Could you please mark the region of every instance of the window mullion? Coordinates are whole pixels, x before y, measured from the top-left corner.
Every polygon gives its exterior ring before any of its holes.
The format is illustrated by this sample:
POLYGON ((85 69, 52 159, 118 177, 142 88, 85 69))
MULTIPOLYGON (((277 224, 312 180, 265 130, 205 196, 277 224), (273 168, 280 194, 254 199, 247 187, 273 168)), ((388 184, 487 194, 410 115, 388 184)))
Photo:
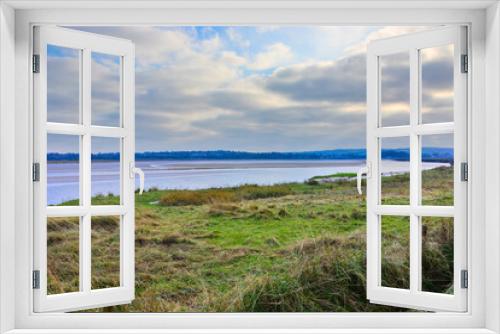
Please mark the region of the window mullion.
POLYGON ((416 214, 414 208, 419 205, 420 191, 420 180, 419 137, 416 130, 419 122, 419 62, 418 49, 411 49, 410 52, 410 206, 411 210, 410 217, 410 290, 414 292, 418 291, 421 281, 420 276, 421 272, 420 267, 420 237, 419 233, 420 227, 420 219, 416 214))
POLYGON ((129 55, 122 57, 121 66, 121 103, 120 107, 121 115, 121 124, 126 135, 122 138, 121 181, 122 206, 123 204, 126 213, 122 216, 120 233, 121 255, 120 278, 121 286, 128 288, 132 286, 131 293, 131 298, 134 298, 134 282, 135 278, 134 255, 134 250, 135 241, 134 232, 135 228, 134 215, 134 201, 135 175, 130 175, 130 168, 134 163, 135 146, 134 119, 134 108, 135 110, 133 95, 124 93, 133 91, 134 83, 134 61, 129 55))
POLYGON ((82 218, 80 234, 80 279, 83 292, 90 292, 91 288, 91 216, 90 212, 91 198, 91 137, 89 131, 91 120, 91 49, 83 49, 82 66, 82 122, 85 132, 82 138, 83 143, 82 148, 82 153, 83 167, 81 172, 83 192, 82 196, 83 206, 86 212, 82 218))

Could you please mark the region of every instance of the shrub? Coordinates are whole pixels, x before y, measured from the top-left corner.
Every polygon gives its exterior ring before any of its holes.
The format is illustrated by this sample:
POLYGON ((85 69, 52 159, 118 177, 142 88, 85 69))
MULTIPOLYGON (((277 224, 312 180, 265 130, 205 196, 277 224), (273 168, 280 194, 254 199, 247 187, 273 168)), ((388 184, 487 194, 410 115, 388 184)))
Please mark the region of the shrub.
POLYGON ((318 185, 320 184, 318 180, 313 178, 311 178, 307 180, 306 179, 305 184, 310 185, 318 185))
POLYGON ((239 202, 243 200, 250 200, 285 196, 293 193, 292 188, 288 185, 259 186, 257 185, 242 185, 242 186, 230 188, 216 188, 200 190, 178 190, 170 191, 160 199, 160 204, 166 206, 173 206, 196 205, 239 202))
POLYGON ((160 204, 166 206, 200 205, 214 203, 224 203, 237 201, 236 200, 235 194, 225 189, 208 189, 206 190, 199 190, 195 191, 187 190, 174 191, 170 192, 163 196, 160 200, 160 204))
POLYGON ((245 200, 249 200, 266 198, 279 197, 285 196, 293 193, 293 192, 290 186, 286 185, 262 186, 254 185, 244 185, 235 189, 235 190, 239 198, 245 200))

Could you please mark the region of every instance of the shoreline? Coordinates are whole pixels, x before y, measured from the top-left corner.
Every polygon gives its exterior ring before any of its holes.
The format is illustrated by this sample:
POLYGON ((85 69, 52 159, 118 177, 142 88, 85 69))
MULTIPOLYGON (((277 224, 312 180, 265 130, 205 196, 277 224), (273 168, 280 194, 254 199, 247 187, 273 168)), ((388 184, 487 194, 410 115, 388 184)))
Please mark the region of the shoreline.
MULTIPOLYGON (((317 168, 340 167, 355 167, 365 165, 365 160, 274 160, 229 160, 225 161, 221 160, 191 160, 190 162, 182 161, 158 160, 152 160, 150 161, 136 161, 136 165, 146 171, 162 171, 211 170, 259 169, 263 168, 267 169, 286 168, 317 168)), ((48 165, 53 165, 68 164, 73 163, 77 165, 78 161, 48 161, 48 165)), ((450 162, 430 161, 422 161, 431 164, 436 164, 436 166, 449 166, 450 162)), ((101 160, 97 161, 93 161, 92 164, 118 163, 120 161, 108 160, 101 160)), ((384 159, 386 161, 402 162, 400 160, 384 159)))

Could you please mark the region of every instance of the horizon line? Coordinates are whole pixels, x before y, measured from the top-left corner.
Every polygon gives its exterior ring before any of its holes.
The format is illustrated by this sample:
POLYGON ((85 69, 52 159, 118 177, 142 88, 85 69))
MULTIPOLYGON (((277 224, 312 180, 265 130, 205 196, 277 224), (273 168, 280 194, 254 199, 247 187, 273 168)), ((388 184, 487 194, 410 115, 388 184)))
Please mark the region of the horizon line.
MULTIPOLYGON (((143 151, 135 152, 135 154, 143 154, 166 153, 185 153, 202 152, 206 153, 211 152, 221 152, 236 153, 259 154, 270 154, 275 153, 280 154, 284 154, 311 153, 331 152, 336 151, 366 151, 366 148, 337 148, 335 149, 312 150, 304 151, 252 151, 220 149, 208 150, 169 150, 147 151, 143 151)), ((445 147, 441 146, 437 147, 431 146, 423 147, 421 149, 442 149, 453 150, 453 147, 445 147)), ((58 154, 62 155, 69 154, 80 154, 77 152, 61 152, 51 151, 46 154, 58 154)), ((92 155, 107 154, 116 154, 121 153, 118 151, 108 151, 104 152, 100 152, 92 153, 92 155)), ((409 150, 409 147, 398 147, 396 148, 384 148, 381 150, 409 150)))

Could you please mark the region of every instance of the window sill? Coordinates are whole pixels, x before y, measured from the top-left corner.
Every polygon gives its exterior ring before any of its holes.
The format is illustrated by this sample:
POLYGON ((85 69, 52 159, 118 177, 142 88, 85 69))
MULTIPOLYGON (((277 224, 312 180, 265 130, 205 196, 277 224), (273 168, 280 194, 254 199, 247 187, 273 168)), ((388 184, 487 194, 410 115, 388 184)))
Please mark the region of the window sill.
POLYGON ((104 330, 94 329, 88 329, 84 330, 78 329, 30 329, 12 330, 5 333, 6 334, 86 334, 178 334, 256 334, 348 334, 439 334, 495 334, 495 332, 484 328, 456 329, 430 329, 426 328, 420 329, 355 329, 350 329, 152 329, 140 329, 130 330, 108 329, 104 330))

